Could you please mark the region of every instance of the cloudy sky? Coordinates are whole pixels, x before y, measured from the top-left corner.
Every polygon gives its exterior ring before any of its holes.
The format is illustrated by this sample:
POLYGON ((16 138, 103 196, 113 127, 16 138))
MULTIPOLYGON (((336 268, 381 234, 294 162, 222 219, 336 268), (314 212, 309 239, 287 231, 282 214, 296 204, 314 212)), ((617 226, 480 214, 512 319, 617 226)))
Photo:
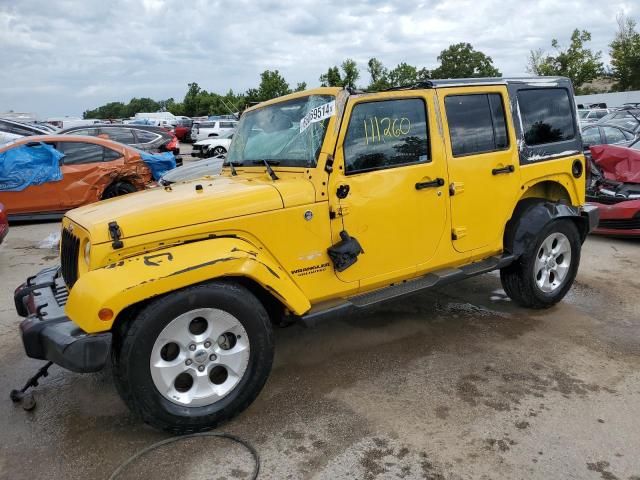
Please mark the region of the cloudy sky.
POLYGON ((0 0, 0 112, 11 110, 37 113, 40 118, 63 115, 75 115, 110 101, 127 101, 133 96, 183 99, 187 83, 195 81, 210 91, 242 91, 258 84, 260 71, 277 68, 292 85, 304 80, 313 87, 324 70, 350 56, 361 66, 361 84, 367 85, 366 60, 375 55, 389 68, 402 61, 429 68, 436 67, 438 53, 452 43, 467 42, 492 57, 496 66, 506 75, 524 74, 528 50, 539 48, 549 49, 552 37, 566 44, 574 27, 592 32, 592 48, 603 51, 603 59, 608 63, 607 46, 617 29, 616 15, 622 12, 640 22, 640 0, 430 0, 426 1, 300 0, 211 1, 199 0, 0 0))

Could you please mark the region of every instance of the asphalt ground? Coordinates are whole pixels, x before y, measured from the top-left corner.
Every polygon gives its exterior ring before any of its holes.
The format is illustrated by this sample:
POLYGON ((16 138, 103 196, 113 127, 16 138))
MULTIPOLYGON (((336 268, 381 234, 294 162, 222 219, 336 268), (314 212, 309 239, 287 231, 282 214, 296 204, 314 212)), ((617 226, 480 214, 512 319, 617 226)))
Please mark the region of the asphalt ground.
MULTIPOLYGON (((591 237, 586 241, 577 282, 564 301, 547 311, 531 311, 516 306, 505 297, 496 272, 386 304, 363 315, 337 317, 308 330, 298 325, 276 330, 276 356, 273 372, 259 398, 243 413, 219 429, 247 440, 258 450, 262 461, 260 479, 569 479, 639 480, 640 472, 640 241, 591 237)), ((22 385, 43 363, 25 357, 18 332, 18 320, 12 302, 12 290, 28 276, 57 262, 57 252, 41 243, 59 227, 55 222, 12 227, 0 253, 0 479, 104 479, 132 454, 168 436, 147 427, 129 413, 115 391, 109 368, 97 374, 73 374, 55 366, 35 390, 37 408, 29 413, 9 401, 9 390, 22 385)), ((199 438, 160 448, 125 469, 119 479, 248 479, 253 466, 250 454, 240 446, 219 438, 199 438)))

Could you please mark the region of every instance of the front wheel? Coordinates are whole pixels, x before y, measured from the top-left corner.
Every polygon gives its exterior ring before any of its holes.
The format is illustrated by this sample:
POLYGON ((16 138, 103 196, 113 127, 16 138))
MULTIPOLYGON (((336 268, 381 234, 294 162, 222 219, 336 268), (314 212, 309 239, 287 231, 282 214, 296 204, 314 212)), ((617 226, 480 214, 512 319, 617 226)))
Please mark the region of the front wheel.
POLYGON ((211 150, 210 149, 209 157, 217 157, 221 155, 225 155, 226 154, 226 150, 225 148, 220 146, 216 146, 216 147, 211 150))
POLYGON ((556 220, 545 226, 532 243, 529 248, 516 262, 500 271, 501 281, 504 289, 508 296, 520 305, 530 308, 547 308, 559 302, 566 294, 571 287, 576 276, 580 260, 581 246, 580 235, 574 223, 569 220, 556 220))
POLYGON ((217 282, 191 287, 165 296, 151 303, 134 318, 121 327, 114 345, 112 358, 115 383, 122 398, 131 410, 152 426, 177 434, 208 430, 229 419, 246 408, 257 396, 267 380, 272 364, 274 349, 271 325, 267 312, 257 298, 243 287, 232 282, 217 282))

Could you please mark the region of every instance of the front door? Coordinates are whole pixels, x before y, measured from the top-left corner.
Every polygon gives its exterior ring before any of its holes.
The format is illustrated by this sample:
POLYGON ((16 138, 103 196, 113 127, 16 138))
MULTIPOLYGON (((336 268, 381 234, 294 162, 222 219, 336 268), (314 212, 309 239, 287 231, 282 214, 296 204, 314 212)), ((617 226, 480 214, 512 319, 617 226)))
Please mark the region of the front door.
POLYGON ((506 115, 508 104, 507 89, 503 86, 458 89, 452 88, 439 90, 440 109, 445 116, 444 129, 448 159, 449 184, 452 219, 451 236, 455 249, 460 252, 467 252, 478 249, 494 250, 500 247, 505 223, 510 217, 518 190, 519 178, 518 151, 510 115, 506 115))
POLYGON ((443 235, 446 218, 446 169, 442 142, 438 141, 432 91, 404 91, 351 98, 347 105, 336 151, 334 171, 330 176, 329 192, 330 206, 333 213, 332 234, 334 242, 339 241, 342 229, 358 240, 365 253, 360 254, 356 263, 336 275, 345 282, 360 281, 361 286, 380 284, 415 273, 417 263, 427 263, 433 256, 443 235))

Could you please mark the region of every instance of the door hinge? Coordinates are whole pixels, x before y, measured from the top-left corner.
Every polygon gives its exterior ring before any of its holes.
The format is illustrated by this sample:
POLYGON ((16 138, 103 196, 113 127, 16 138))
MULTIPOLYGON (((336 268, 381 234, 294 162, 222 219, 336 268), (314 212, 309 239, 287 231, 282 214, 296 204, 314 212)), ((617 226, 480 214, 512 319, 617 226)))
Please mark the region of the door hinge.
POLYGON ((335 210, 331 210, 329 214, 330 215, 330 219, 333 219, 339 216, 344 216, 348 214, 349 212, 349 207, 347 206, 337 206, 339 207, 335 210))
POLYGON ((456 227, 452 229, 452 232, 451 236, 452 240, 458 240, 466 236, 467 234, 467 228, 465 227, 456 227))

